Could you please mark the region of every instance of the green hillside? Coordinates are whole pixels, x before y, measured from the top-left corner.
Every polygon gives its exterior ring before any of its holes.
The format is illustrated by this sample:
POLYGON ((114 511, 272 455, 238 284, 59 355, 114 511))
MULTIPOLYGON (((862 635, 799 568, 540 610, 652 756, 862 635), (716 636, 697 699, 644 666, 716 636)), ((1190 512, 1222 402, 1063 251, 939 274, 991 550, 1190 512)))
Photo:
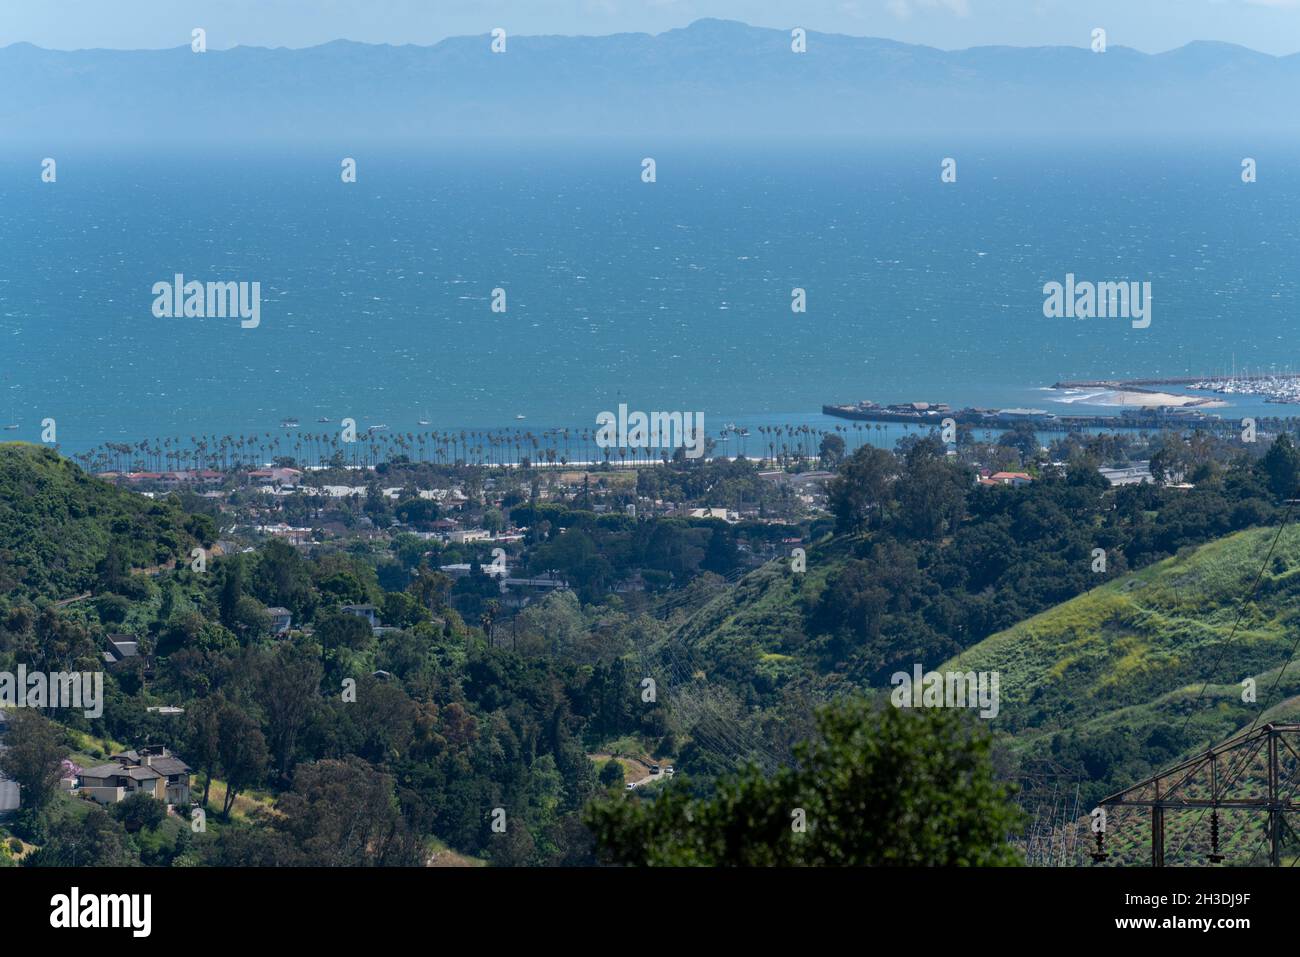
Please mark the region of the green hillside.
MULTIPOLYGON (((1003 746, 1007 772, 1025 791, 1024 805, 1032 812, 1045 797, 1032 789, 1061 786, 1086 814, 1096 801, 1258 722, 1300 719, 1300 663, 1279 674, 1300 632, 1300 528, 1291 525, 1278 537, 1276 525, 1237 532, 1116 578, 989 637, 937 667, 920 654, 915 660, 935 670, 998 671, 1001 711, 991 726, 1003 746), (1256 702, 1243 702, 1243 679, 1254 678, 1256 702)), ((818 699, 873 685, 885 694, 886 684, 853 668, 825 668, 818 651, 825 638, 809 632, 807 610, 848 559, 849 544, 836 541, 810 551, 807 573, 792 574, 786 561, 771 562, 720 593, 677 627, 671 640, 679 658, 698 668, 693 686, 732 687, 747 681, 759 694, 749 700, 761 712, 794 687, 818 699)), ((1176 846, 1180 862, 1200 862, 1209 851, 1208 817, 1170 815, 1166 840, 1171 863, 1176 846)), ((1147 852, 1147 823, 1132 810, 1116 812, 1108 863, 1140 863, 1147 852)), ((1251 817, 1243 812, 1223 812, 1221 849, 1240 864, 1257 855, 1261 846, 1251 817)), ((1070 859, 1086 865, 1085 820, 1074 835, 1070 859)), ((1262 788, 1256 769, 1248 769, 1240 786, 1262 788)))
MULTIPOLYGON (((1118 577, 986 638, 939 666, 918 641, 913 649, 894 642, 893 661, 910 660, 938 670, 999 671, 1001 710, 991 727, 1004 743, 1014 774, 1034 774, 1045 766, 1080 786, 1083 799, 1091 802, 1249 725, 1267 704, 1266 719, 1300 715, 1300 665, 1289 667, 1271 698, 1269 693, 1300 629, 1300 528, 1291 526, 1281 535, 1261 575, 1260 570, 1276 536, 1276 527, 1255 528, 1229 535, 1118 577), (1257 703, 1242 701, 1243 679, 1255 679, 1257 703), (1231 642, 1227 641, 1239 612, 1242 619, 1231 642), (1253 601, 1245 602, 1259 573, 1253 601)), ((716 595, 677 625, 666 645, 680 678, 690 671, 689 695, 729 692, 746 702, 755 728, 795 722, 797 706, 873 686, 884 694, 888 682, 860 652, 828 663, 829 636, 817 633, 816 603, 862 545, 838 539, 809 549, 806 573, 792 573, 789 561, 772 561, 716 595)), ((725 712, 729 721, 741 720, 746 708, 725 712)))
POLYGON ((982 641, 941 668, 1001 672, 1001 710, 997 724, 1018 735, 1083 726, 1103 717, 1118 721, 1131 711, 1144 720, 1185 718, 1205 681, 1212 682, 1200 709, 1220 713, 1224 732, 1230 730, 1237 712, 1248 714, 1241 702, 1241 680, 1256 677, 1261 699, 1276 670, 1289 655, 1300 616, 1300 529, 1293 526, 1282 533, 1262 575, 1259 570, 1276 536, 1276 529, 1256 529, 1234 534, 1108 583, 982 641), (1247 602, 1256 574, 1261 576, 1252 601, 1247 602), (1240 623, 1230 644, 1227 640, 1240 613, 1240 623))
MULTIPOLYGON (((957 650, 961 625, 941 632, 932 622, 976 619, 980 611, 967 615, 959 603, 984 601, 955 589, 948 593, 930 581, 915 553, 886 538, 839 536, 806 546, 806 570, 795 572, 790 558, 770 560, 683 617, 671 635, 677 654, 685 653, 706 673, 709 681, 726 685, 759 708, 775 705, 783 694, 798 693, 827 698, 875 687, 895 669, 917 661, 931 665, 957 650)), ((955 550, 950 545, 926 555, 932 571, 955 550)), ((1015 591, 1000 587, 999 599, 1015 591)), ((1022 616, 1007 610, 1010 622, 1022 616)))
POLYGON ((1277 529, 1255 529, 1231 535, 1106 584, 984 640, 938 669, 1000 672, 1001 709, 994 729, 1009 734, 1011 750, 1028 766, 1043 760, 1078 773, 1087 804, 1246 728, 1255 720, 1294 719, 1300 710, 1294 697, 1300 693, 1300 665, 1290 665, 1270 698, 1270 691, 1296 639, 1300 602, 1300 530, 1292 525, 1282 533, 1265 565, 1277 529), (1256 703, 1243 702, 1243 679, 1256 681, 1256 703), (1261 576, 1253 600, 1247 601, 1257 574, 1261 576), (1240 624, 1229 642, 1239 612, 1240 624))
MULTIPOLYGON (((1023 745, 1059 732, 1123 727, 1151 729, 1154 722, 1181 725, 1190 714, 1189 733, 1219 738, 1255 715, 1241 700, 1242 679, 1255 677, 1261 703, 1300 628, 1300 529, 1292 525, 1280 536, 1250 603, 1242 607, 1276 534, 1276 527, 1251 529, 1224 537, 1112 580, 974 644, 938 668, 1000 672, 1001 710, 994 725, 1023 745), (1240 611, 1242 620, 1231 643, 1226 642, 1240 611), (1198 707, 1192 707, 1206 681, 1211 683, 1198 707)), ((761 691, 787 683, 814 684, 828 693, 863 680, 852 668, 823 669, 817 652, 824 638, 810 630, 807 609, 843 565, 844 542, 810 550, 807 573, 795 575, 784 561, 770 562, 704 604, 674 631, 673 643, 709 667, 711 681, 755 680, 761 691)), ((1300 666, 1286 675, 1278 694, 1300 694, 1300 666)), ((929 669, 937 663, 916 658, 929 669)))
POLYGON ((211 536, 211 522, 204 517, 188 516, 170 501, 153 501, 94 478, 51 449, 25 443, 0 443, 0 593, 59 599, 92 589, 106 574, 111 576, 127 569, 156 566, 188 553, 198 539, 211 536))
POLYGON ((827 575, 839 567, 847 548, 841 542, 810 549, 806 572, 794 573, 789 560, 772 560, 741 579, 691 615, 676 632, 676 641, 693 651, 697 657, 711 664, 712 676, 730 682, 754 682, 759 688, 769 690, 782 682, 810 678, 818 671, 812 652, 816 637, 808 633, 807 604, 823 591, 827 575))

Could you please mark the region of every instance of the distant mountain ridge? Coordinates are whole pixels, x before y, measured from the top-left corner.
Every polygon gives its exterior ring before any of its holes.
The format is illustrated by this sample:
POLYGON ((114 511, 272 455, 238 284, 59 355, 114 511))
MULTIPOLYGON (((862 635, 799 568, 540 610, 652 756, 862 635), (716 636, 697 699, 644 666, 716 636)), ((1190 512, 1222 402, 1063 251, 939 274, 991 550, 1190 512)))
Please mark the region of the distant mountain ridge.
POLYGON ((1300 54, 1277 57, 1225 43, 1197 42, 1159 55, 1117 46, 1098 54, 1085 47, 978 47, 952 52, 881 39, 809 32, 806 53, 792 53, 790 32, 707 18, 657 35, 621 34, 597 37, 509 36, 505 54, 492 53, 488 36, 449 38, 433 46, 397 46, 338 41, 304 49, 238 47, 195 54, 187 47, 148 51, 51 51, 20 43, 0 49, 0 125, 11 140, 52 144, 72 140, 184 144, 276 140, 336 143, 364 137, 404 141, 475 136, 763 136, 795 140, 802 136, 1065 135, 1078 144, 1116 136, 1177 133, 1283 133, 1290 128, 1300 87, 1300 54))

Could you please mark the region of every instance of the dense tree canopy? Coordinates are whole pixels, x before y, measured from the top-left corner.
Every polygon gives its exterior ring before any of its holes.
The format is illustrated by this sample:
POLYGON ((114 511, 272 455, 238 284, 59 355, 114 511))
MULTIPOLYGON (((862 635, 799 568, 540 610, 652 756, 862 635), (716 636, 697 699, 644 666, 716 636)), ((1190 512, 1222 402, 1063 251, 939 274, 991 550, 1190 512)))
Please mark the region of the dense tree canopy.
POLYGON ((995 782, 987 734, 970 726, 965 716, 945 711, 909 712, 855 700, 827 708, 818 718, 818 736, 798 748, 797 763, 768 777, 756 768, 720 780, 714 797, 698 798, 674 787, 654 800, 628 801, 617 799, 592 804, 587 817, 603 858, 619 864, 686 866, 984 866, 1017 864, 1018 856, 1007 840, 1020 821, 1004 785, 995 782))

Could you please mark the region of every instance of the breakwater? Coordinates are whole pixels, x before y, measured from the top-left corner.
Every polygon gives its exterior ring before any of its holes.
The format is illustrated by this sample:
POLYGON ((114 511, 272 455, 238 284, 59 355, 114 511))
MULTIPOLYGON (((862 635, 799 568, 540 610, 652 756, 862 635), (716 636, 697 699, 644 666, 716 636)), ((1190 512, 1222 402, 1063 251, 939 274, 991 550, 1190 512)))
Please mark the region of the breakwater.
POLYGON ((1210 381, 1222 380, 1243 383, 1265 383, 1278 378, 1300 378, 1300 373, 1268 374, 1235 374, 1216 376, 1216 375, 1163 378, 1145 378, 1122 380, 1085 380, 1056 382, 1051 388, 1056 389, 1110 389, 1126 391, 1152 391, 1142 387, 1163 386, 1193 386, 1210 381))
POLYGON ((1213 430, 1231 428, 1231 422, 1199 411, 1177 409, 1173 410, 1157 409, 1125 410, 1115 415, 1059 415, 1047 412, 974 409, 910 409, 859 404, 855 405, 823 405, 822 414, 850 420, 914 424, 939 428, 945 419, 951 419, 956 424, 988 429, 1011 429, 1027 423, 1037 431, 1052 432, 1066 432, 1093 429, 1131 429, 1198 428, 1213 430))

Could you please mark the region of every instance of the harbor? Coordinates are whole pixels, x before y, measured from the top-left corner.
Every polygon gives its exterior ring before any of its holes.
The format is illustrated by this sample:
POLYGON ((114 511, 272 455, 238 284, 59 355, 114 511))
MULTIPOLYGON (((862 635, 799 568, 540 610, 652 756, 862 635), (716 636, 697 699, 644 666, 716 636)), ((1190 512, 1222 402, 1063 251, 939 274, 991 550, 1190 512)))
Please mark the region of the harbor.
POLYGON ((938 427, 948 418, 956 424, 988 429, 1010 429, 1027 424, 1041 432, 1066 432, 1093 429, 1226 428, 1230 422, 1195 408, 1167 407, 1124 409, 1115 414, 1075 414, 1061 415, 1040 409, 1014 409, 952 408, 946 403, 919 402, 885 405, 863 400, 855 404, 823 405, 822 414, 839 418, 861 421, 902 423, 938 427))
MULTIPOLYGON (((1095 389, 1139 393, 1154 393, 1153 387, 1171 386, 1218 395, 1259 396, 1267 403, 1284 404, 1300 404, 1300 372, 1238 373, 1234 371, 1226 374, 1194 377, 1152 378, 1124 380, 1095 380, 1058 382, 1051 387, 1056 390, 1071 391, 1095 389)), ((1192 404, 1207 404, 1211 399, 1192 399, 1192 404)))
MULTIPOLYGON (((1237 429, 1237 418, 1208 411, 1229 406, 1229 397, 1257 398, 1268 404, 1300 404, 1300 373, 1291 371, 1239 372, 1234 368, 1219 375, 1062 380, 1043 390, 1056 394, 1055 400, 1064 404, 1109 407, 1116 411, 1058 413, 1039 408, 1013 408, 953 407, 946 403, 925 401, 887 404, 866 400, 848 404, 828 404, 821 407, 824 415, 851 420, 940 427, 946 419, 963 426, 1005 430, 1028 424, 1040 432, 1062 432, 1104 429, 1200 429, 1218 431, 1237 429)), ((1287 419, 1268 416, 1271 425, 1281 425, 1287 419)))

